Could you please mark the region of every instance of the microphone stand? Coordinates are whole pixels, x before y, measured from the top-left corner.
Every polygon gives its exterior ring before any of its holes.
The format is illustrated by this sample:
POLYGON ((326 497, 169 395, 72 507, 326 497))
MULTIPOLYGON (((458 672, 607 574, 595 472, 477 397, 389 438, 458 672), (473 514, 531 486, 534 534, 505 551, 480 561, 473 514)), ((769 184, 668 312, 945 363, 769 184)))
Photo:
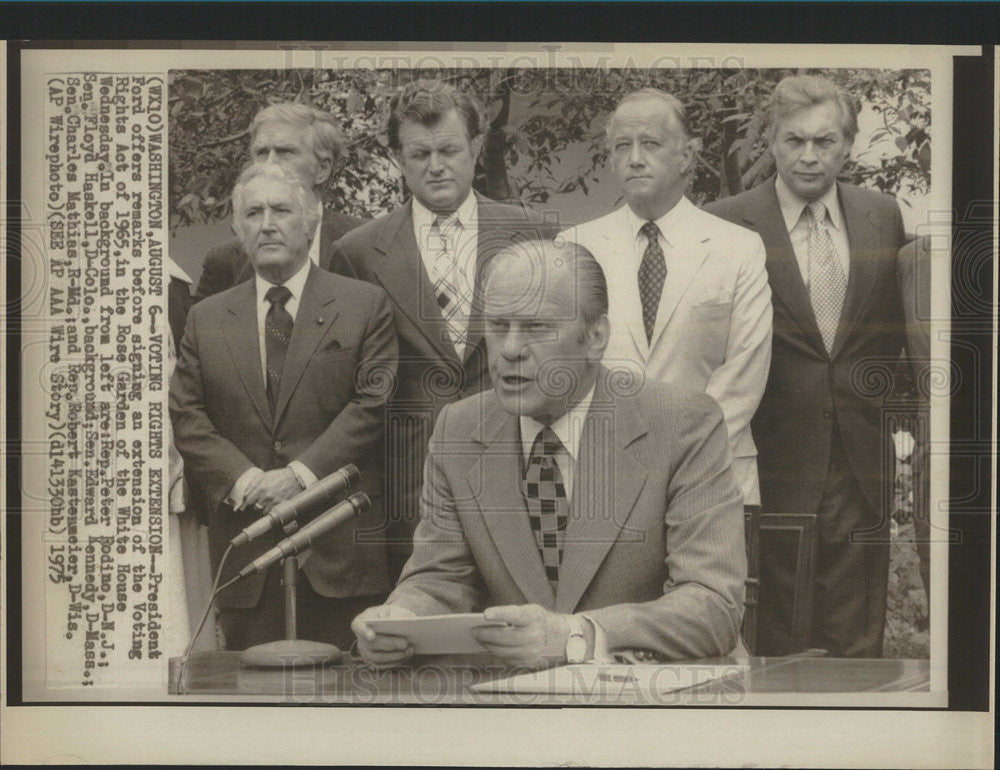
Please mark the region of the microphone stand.
MULTIPOLYGON (((315 667, 337 662, 341 657, 341 651, 336 645, 297 639, 297 581, 299 569, 299 560, 294 553, 282 559, 282 578, 284 606, 285 639, 251 646, 242 652, 240 658, 242 665, 250 667, 282 668, 315 667)), ((290 535, 298 530, 298 524, 294 520, 285 525, 285 534, 290 535)))

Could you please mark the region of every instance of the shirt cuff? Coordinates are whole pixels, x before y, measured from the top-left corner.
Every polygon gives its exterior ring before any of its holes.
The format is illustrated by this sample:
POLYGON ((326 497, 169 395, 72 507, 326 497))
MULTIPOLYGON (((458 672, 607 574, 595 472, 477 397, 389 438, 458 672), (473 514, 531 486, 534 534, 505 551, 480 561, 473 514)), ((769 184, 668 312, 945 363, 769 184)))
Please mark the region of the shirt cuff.
POLYGON ((291 470, 304 490, 316 483, 318 479, 314 473, 303 463, 297 460, 290 461, 287 467, 291 470))
POLYGON ((608 650, 607 635, 599 624, 592 618, 585 614, 579 615, 589 623, 594 633, 594 648, 590 658, 593 662, 600 663, 609 663, 614 662, 608 650))
POLYGON ((233 510, 238 511, 242 509, 246 492, 251 483, 265 473, 260 468, 252 467, 242 474, 229 491, 223 501, 226 504, 230 506, 233 510))

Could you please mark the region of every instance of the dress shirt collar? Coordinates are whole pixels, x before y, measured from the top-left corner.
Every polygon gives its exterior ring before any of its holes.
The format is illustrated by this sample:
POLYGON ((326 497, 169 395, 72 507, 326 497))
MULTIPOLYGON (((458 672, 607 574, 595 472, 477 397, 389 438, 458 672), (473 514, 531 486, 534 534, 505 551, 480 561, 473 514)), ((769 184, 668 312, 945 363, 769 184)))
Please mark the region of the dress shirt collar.
MULTIPOLYGON (((581 401, 550 425, 575 463, 578 456, 580 441, 585 421, 595 390, 595 384, 590 388, 581 401)), ((523 457, 526 459, 530 456, 531 448, 538 433, 545 425, 531 417, 521 415, 519 419, 523 457)))
MULTIPOLYGON (((286 310, 289 304, 294 303, 296 308, 304 290, 304 286, 312 263, 307 259, 302 267, 282 285, 288 288, 291 293, 291 297, 286 304, 286 310)), ((258 304, 262 303, 266 308, 270 306, 266 299, 266 292, 273 286, 279 284, 273 284, 256 273, 255 278, 258 304)), ((294 314, 289 308, 289 312, 294 318, 294 314)))
MULTIPOLYGON (((781 211, 788 232, 792 231, 802 217, 803 210, 810 203, 799 196, 788 187, 779 175, 775 183, 775 189, 781 211)), ((827 210, 829 222, 838 231, 843 230, 843 224, 837 191, 837 186, 835 182, 818 200, 824 203, 827 210)))
POLYGON ((319 213, 319 217, 316 228, 310 246, 309 253, 310 261, 318 265, 320 264, 320 236, 322 227, 324 208, 321 200, 318 204, 319 213))
MULTIPOLYGON (((426 207, 414 195, 412 199, 412 215, 416 233, 420 234, 424 242, 437 214, 426 207)), ((475 226, 478 213, 478 203, 475 195, 471 190, 466 198, 454 213, 459 223, 464 230, 475 226)))
MULTIPOLYGON (((686 197, 682 196, 676 205, 655 221, 660 231, 661 236, 666 242, 668 246, 673 247, 677 245, 677 232, 687 213, 692 209, 693 205, 686 197)), ((646 237, 641 233, 641 229, 648 220, 642 219, 626 204, 626 216, 634 243, 638 240, 642 241, 640 245, 640 253, 645 249, 646 237)))

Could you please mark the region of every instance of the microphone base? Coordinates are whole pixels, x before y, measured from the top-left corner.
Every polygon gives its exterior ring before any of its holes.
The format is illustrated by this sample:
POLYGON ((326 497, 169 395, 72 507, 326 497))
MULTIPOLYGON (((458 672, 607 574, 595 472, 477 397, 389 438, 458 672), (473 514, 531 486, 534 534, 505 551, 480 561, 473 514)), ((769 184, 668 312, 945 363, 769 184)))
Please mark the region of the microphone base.
POLYGON ((342 656, 341 649, 331 644, 295 639, 297 640, 282 640, 256 645, 241 652, 240 661, 246 667, 281 668, 318 667, 338 662, 342 656))

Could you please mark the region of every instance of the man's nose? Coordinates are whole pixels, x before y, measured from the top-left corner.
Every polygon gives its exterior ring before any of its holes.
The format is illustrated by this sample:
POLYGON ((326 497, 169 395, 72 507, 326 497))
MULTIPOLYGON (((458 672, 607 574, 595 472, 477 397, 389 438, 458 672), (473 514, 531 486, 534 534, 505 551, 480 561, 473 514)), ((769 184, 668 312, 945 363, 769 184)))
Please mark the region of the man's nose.
POLYGON ((632 167, 642 167, 644 164, 644 158, 640 144, 638 143, 632 145, 629 154, 629 165, 632 167))
POLYGON ((267 157, 265 163, 276 163, 280 160, 276 149, 273 148, 268 151, 267 157))
POLYGON ((436 152, 431 152, 429 158, 429 171, 434 174, 441 173, 444 168, 443 160, 440 154, 436 152))
POLYGON ((265 208, 263 213, 262 220, 262 229, 266 231, 270 231, 274 229, 274 220, 272 212, 268 209, 265 208))
POLYGON ((516 330, 508 330, 503 338, 501 346, 501 354, 505 359, 513 361, 523 357, 526 349, 526 343, 521 334, 516 330))
POLYGON ((817 149, 815 143, 810 141, 804 144, 803 151, 800 156, 800 160, 806 163, 816 162, 818 159, 817 149))

